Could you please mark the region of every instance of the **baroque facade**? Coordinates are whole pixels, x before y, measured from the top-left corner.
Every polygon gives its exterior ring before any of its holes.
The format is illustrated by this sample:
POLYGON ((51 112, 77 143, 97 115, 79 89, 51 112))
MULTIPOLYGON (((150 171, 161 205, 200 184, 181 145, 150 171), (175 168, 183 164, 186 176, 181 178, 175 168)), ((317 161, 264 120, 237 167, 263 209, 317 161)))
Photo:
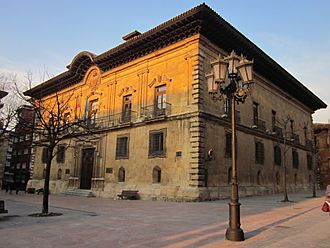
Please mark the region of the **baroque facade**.
MULTIPOLYGON (((72 189, 91 189, 97 196, 114 197, 123 189, 137 189, 142 199, 204 200, 228 197, 230 193, 231 150, 229 108, 227 102, 214 102, 207 91, 205 75, 211 71, 210 63, 220 55, 226 55, 233 50, 254 60, 254 85, 253 94, 247 98, 245 103, 237 107, 237 153, 240 195, 264 194, 282 191, 284 162, 287 168, 287 184, 290 191, 305 190, 310 187, 312 175, 312 112, 327 106, 322 101, 244 36, 206 5, 202 4, 142 34, 136 31, 124 37, 124 43, 100 55, 82 51, 75 57, 65 72, 29 90, 24 94, 41 99, 51 99, 58 95, 74 95, 68 105, 68 119, 83 119, 93 127, 93 135, 89 134, 88 141, 77 140, 63 141, 51 170, 51 191, 57 193, 72 189)), ((44 166, 41 148, 37 148, 32 178, 28 187, 42 187, 44 166)))

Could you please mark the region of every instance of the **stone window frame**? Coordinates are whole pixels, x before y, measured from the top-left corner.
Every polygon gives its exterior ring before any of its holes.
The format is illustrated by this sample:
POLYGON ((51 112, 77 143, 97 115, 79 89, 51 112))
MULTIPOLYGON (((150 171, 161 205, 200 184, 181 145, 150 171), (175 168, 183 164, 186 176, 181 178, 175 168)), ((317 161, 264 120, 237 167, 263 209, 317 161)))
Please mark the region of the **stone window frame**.
POLYGON ((164 129, 154 130, 149 131, 149 145, 148 154, 149 158, 158 157, 166 157, 166 141, 167 131, 165 127, 164 129), (162 139, 161 141, 159 140, 162 139))
POLYGON ((65 157, 66 145, 64 144, 60 144, 57 146, 57 150, 56 159, 57 163, 64 163, 65 161, 65 157))
POLYGON ((313 162, 312 155, 308 153, 307 152, 306 158, 307 168, 308 170, 312 170, 313 168, 313 162))
POLYGON ((122 135, 118 135, 116 141, 116 151, 115 158, 116 160, 123 159, 129 159, 129 147, 130 139, 129 134, 124 134, 122 135), (122 142, 125 140, 124 145, 122 142))
POLYGON ((273 149, 274 155, 274 164, 277 165, 281 166, 282 164, 282 151, 280 146, 278 145, 274 145, 273 149))
POLYGON ((264 145, 262 141, 263 140, 255 140, 255 162, 256 164, 260 164, 262 165, 264 164, 265 156, 265 150, 264 145))
POLYGON ((225 131, 224 140, 224 145, 225 143, 224 150, 224 154, 226 158, 232 158, 232 132, 230 131, 225 131))
POLYGON ((298 169, 299 167, 299 154, 297 150, 293 148, 292 149, 292 164, 293 168, 294 168, 298 169))

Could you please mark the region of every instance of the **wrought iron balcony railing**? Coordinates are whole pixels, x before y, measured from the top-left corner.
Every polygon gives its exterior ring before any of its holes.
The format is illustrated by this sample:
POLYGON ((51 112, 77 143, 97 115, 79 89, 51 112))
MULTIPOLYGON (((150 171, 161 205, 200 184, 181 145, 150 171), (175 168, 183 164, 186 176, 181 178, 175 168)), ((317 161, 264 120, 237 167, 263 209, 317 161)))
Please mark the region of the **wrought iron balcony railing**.
POLYGON ((273 132, 274 132, 276 136, 281 137, 283 137, 283 133, 282 128, 278 127, 279 126, 274 126, 273 128, 273 132))
POLYGON ((152 105, 141 108, 141 118, 142 116, 145 120, 148 119, 152 119, 169 116, 171 113, 171 104, 169 103, 164 103, 160 105, 152 105))
POLYGON ((136 122, 137 118, 137 113, 133 111, 129 111, 131 112, 125 112, 119 113, 112 115, 97 117, 94 119, 87 119, 86 122, 87 126, 91 129, 95 128, 96 129, 109 128, 118 126, 132 123, 136 122))
MULTIPOLYGON (((235 122, 238 124, 242 123, 241 122, 241 120, 240 111, 236 110, 235 111, 235 122)), ((230 122, 231 120, 231 111, 227 112, 226 112, 222 115, 220 116, 223 118, 225 118, 229 120, 230 122)))
POLYGON ((266 122, 264 120, 258 119, 253 119, 253 123, 252 128, 257 129, 261 131, 264 131, 265 133, 266 129, 266 122))
POLYGON ((292 134, 291 138, 293 139, 294 144, 298 144, 299 146, 300 142, 300 139, 298 134, 292 134))
POLYGON ((313 148, 313 144, 312 140, 307 139, 306 138, 305 143, 306 148, 311 149, 313 148))

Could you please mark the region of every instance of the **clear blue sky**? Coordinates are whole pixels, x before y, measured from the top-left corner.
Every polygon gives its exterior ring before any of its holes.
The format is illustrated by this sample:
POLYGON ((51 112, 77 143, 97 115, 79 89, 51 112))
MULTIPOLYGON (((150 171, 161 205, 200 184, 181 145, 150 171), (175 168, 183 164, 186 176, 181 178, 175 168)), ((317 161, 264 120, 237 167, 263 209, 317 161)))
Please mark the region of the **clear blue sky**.
MULTIPOLYGON (((123 42, 121 37, 135 29, 144 32, 203 2, 190 0, 143 0, 137 1, 119 0, 58 0, 54 1, 48 0, 0 0, 1 7, 0 22, 0 72, 15 72, 21 75, 30 70, 35 75, 46 69, 50 75, 54 76, 66 70, 65 66, 69 64, 76 54, 85 50, 98 54, 102 53, 123 42)), ((205 2, 276 61, 325 102, 330 104, 330 77, 326 73, 330 71, 330 0, 272 0, 215 0, 205 2)), ((326 109, 317 112, 314 116, 314 122, 327 122, 330 117, 330 111, 326 109)))

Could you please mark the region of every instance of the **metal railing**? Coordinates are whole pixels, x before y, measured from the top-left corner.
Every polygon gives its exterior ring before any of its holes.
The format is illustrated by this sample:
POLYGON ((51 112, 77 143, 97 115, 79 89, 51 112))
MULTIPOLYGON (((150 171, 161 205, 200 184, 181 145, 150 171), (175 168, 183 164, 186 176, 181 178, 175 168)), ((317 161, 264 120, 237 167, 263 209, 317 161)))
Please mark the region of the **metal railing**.
POLYGON ((136 122, 137 118, 137 113, 133 111, 129 111, 131 112, 124 112, 106 116, 98 117, 94 119, 87 119, 86 122, 87 127, 91 129, 96 129, 109 128, 124 125, 130 124, 136 122))
POLYGON ((145 119, 146 120, 169 116, 171 113, 171 104, 169 103, 163 103, 160 105, 151 105, 144 107, 141 108, 141 117, 145 119))

